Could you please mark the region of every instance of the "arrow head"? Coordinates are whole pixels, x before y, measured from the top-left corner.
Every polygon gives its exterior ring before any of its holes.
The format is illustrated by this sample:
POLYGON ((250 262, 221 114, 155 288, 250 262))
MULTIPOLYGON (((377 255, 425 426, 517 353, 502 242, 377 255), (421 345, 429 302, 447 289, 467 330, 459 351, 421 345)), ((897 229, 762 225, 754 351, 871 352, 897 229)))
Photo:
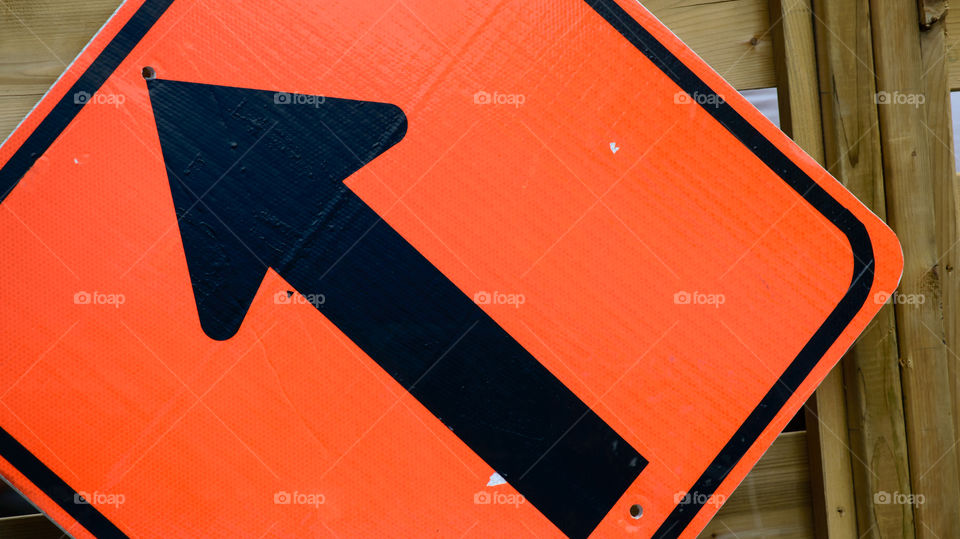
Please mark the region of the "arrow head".
POLYGON ((336 255, 352 237, 342 231, 366 206, 342 183, 345 179, 404 138, 407 122, 402 109, 390 104, 155 79, 147 82, 202 329, 216 341, 232 338, 240 326, 269 266, 281 273, 299 264, 336 261, 336 255))

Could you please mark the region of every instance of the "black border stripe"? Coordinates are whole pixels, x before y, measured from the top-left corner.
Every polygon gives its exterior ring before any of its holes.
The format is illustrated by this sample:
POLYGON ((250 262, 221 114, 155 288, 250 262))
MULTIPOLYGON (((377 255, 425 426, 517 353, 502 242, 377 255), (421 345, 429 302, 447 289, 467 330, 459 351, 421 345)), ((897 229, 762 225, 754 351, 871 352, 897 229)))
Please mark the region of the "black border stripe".
POLYGON ((7 461, 86 529, 99 538, 125 538, 126 535, 92 505, 85 503, 78 503, 77 492, 5 430, 0 427, 0 454, 7 461))
POLYGON ((91 95, 95 94, 173 2, 173 0, 146 0, 131 18, 43 120, 22 145, 0 170, 0 203, 4 200, 34 164, 47 150, 73 120, 84 106, 87 101, 74 99, 82 92, 91 95))
MULTIPOLYGON (((81 92, 91 95, 95 94, 173 2, 173 0, 146 0, 100 54, 36 128, 0 171, 0 204, 4 200, 34 164, 47 150, 73 120, 87 101, 73 98, 81 92)), ((127 538, 123 532, 92 505, 83 503, 76 503, 77 492, 5 430, 0 427, 0 455, 61 508, 94 536, 101 538, 127 538)))
POLYGON ((848 291, 824 322, 696 482, 688 490, 690 503, 678 504, 653 537, 672 538, 680 535, 710 497, 757 440, 865 304, 874 281, 874 255, 871 241, 865 226, 741 115, 613 0, 584 0, 600 15, 682 89, 692 96, 713 96, 715 99, 697 99, 702 107, 847 237, 853 253, 853 278, 848 291))
MULTIPOLYGON (((701 106, 847 237, 853 251, 854 275, 849 291, 715 459, 688 491, 694 502, 708 499, 775 417, 867 301, 874 277, 874 257, 871 241, 864 225, 728 104, 719 99, 701 106)), ((84 105, 74 102, 73 96, 80 92, 95 93, 168 8, 174 0, 147 0, 34 131, 0 171, 1 202, 72 121, 84 105)), ((92 505, 74 503, 75 491, 4 430, 0 428, 0 455, 86 529, 98 537, 127 537, 92 505)), ((583 0, 689 95, 720 96, 613 0, 583 0)), ((654 535, 659 538, 678 537, 699 511, 703 505, 691 503, 677 506, 654 535)))

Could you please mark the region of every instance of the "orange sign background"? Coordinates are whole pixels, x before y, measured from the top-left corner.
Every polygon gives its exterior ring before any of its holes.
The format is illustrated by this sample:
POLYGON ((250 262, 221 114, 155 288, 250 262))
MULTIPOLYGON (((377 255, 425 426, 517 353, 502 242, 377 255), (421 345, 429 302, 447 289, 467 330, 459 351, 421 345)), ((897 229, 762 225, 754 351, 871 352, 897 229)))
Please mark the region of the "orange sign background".
MULTIPOLYGON (((595 532, 596 537, 651 536, 844 296, 854 275, 852 249, 843 234, 599 15, 583 0, 493 3, 372 0, 360 3, 176 1, 5 200, 0 215, 0 233, 7 241, 0 284, 4 368, 0 373, 0 425, 76 490, 91 494, 98 510, 130 536, 557 536, 557 529, 508 485, 486 487, 492 469, 308 303, 276 304, 287 283, 269 273, 238 335, 229 341, 215 342, 201 332, 142 69, 152 65, 160 78, 395 103, 405 111, 410 125, 405 140, 351 177, 347 184, 464 292, 523 295, 523 304, 483 304, 496 321, 651 462, 595 532), (723 297, 721 306, 683 297, 723 297), (638 520, 629 515, 633 503, 645 509, 638 520)), ((894 290, 901 271, 899 245, 886 227, 641 7, 624 0, 619 4, 866 226, 877 259, 869 300, 806 381, 717 490, 715 500, 729 494, 880 307, 873 295, 894 290)), ((141 4, 128 1, 2 149, 0 162, 6 162, 141 4)), ((75 537, 89 533, 5 461, 1 472, 75 537)), ((718 508, 708 502, 684 533, 692 538, 718 508)))

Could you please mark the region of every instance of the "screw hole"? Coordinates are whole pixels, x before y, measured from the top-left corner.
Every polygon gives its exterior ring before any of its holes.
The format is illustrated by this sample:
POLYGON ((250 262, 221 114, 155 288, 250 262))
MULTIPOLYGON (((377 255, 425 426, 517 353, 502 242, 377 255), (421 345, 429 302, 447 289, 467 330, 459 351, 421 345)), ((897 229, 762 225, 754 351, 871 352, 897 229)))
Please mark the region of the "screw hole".
POLYGON ((145 66, 142 70, 142 75, 144 79, 150 80, 156 78, 156 71, 153 67, 145 66))
POLYGON ((630 507, 629 511, 630 515, 633 519, 638 519, 642 517, 643 511, 642 505, 635 504, 630 507))

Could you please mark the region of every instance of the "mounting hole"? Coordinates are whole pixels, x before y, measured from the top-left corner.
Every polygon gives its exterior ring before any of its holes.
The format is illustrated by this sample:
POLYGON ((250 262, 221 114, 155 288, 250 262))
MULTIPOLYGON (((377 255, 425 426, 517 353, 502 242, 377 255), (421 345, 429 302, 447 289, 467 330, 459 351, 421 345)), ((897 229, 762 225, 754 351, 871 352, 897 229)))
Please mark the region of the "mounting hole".
POLYGON ((642 517, 643 511, 642 505, 635 504, 630 507, 629 511, 630 515, 633 519, 638 519, 642 517))
POLYGON ((152 67, 146 66, 142 68, 142 75, 144 79, 150 80, 156 78, 156 70, 152 67))

